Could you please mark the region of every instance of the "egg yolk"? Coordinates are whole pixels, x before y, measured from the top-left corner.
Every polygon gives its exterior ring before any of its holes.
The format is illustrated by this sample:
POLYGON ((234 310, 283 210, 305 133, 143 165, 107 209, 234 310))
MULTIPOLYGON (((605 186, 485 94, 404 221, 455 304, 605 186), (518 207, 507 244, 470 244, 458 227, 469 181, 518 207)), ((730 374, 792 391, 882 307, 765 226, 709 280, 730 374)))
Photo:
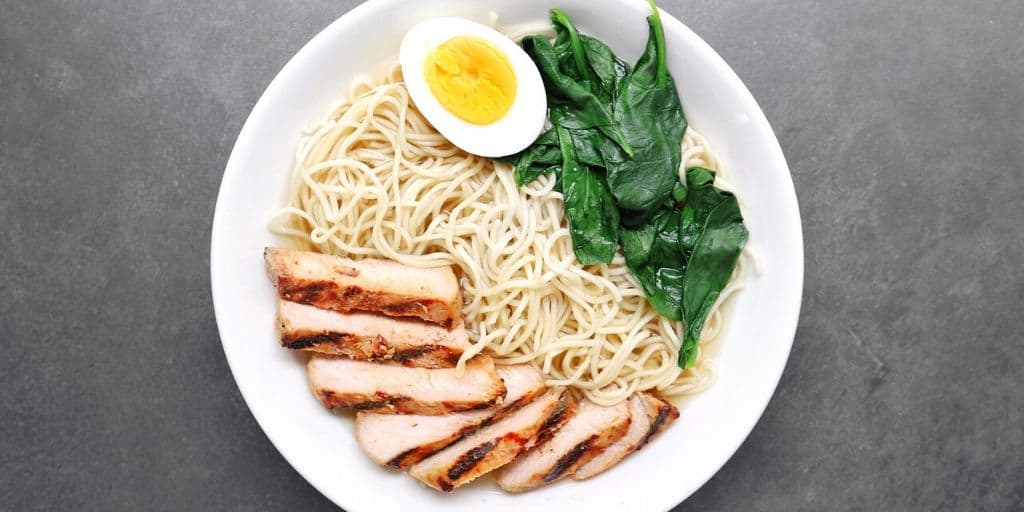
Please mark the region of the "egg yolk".
POLYGON ((433 95, 445 109, 460 119, 476 125, 488 125, 504 117, 511 107, 516 96, 516 77, 508 58, 499 50, 482 38, 471 36, 458 36, 444 42, 428 55, 424 67, 425 78, 433 95))

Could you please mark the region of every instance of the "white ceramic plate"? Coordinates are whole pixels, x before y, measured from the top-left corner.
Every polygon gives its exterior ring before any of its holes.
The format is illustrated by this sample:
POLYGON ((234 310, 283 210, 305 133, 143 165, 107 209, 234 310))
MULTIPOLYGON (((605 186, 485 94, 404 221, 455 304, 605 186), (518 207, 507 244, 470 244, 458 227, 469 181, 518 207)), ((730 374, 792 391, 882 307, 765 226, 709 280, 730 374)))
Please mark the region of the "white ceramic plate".
POLYGON ((427 510, 520 511, 585 509, 589 511, 665 511, 684 500, 712 476, 743 442, 769 402, 788 358, 798 318, 802 289, 803 255, 800 219, 791 177, 773 132, 753 97, 725 62, 701 39, 677 20, 663 13, 670 70, 676 80, 689 122, 706 136, 730 168, 732 180, 743 197, 744 215, 764 270, 733 303, 729 328, 716 353, 720 379, 711 389, 681 405, 681 419, 647 448, 600 476, 584 482, 566 481, 523 495, 504 494, 487 479, 445 496, 425 487, 411 478, 374 466, 357 446, 350 419, 327 412, 308 391, 304 367, 297 356, 280 348, 274 337, 275 293, 264 272, 263 247, 281 244, 265 227, 269 213, 281 204, 301 129, 321 117, 354 76, 396 58, 402 34, 417 21, 437 16, 458 16, 484 22, 495 11, 504 25, 544 21, 551 6, 563 7, 582 31, 605 40, 625 61, 634 62, 646 41, 648 5, 640 0, 372 0, 332 23, 296 54, 265 91, 241 131, 225 171, 213 224, 211 267, 213 299, 224 351, 243 396, 263 431, 294 468, 327 497, 350 512, 427 510))

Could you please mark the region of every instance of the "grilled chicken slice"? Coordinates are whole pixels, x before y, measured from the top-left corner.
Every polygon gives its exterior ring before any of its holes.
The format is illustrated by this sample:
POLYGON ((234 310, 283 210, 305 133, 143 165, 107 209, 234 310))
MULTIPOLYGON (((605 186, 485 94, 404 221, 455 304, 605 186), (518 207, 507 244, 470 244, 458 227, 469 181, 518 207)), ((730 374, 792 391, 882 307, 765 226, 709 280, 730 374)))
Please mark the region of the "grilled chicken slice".
POLYGON ((360 411, 356 418, 356 433, 357 441, 372 461, 380 465, 397 469, 405 469, 442 449, 478 427, 491 416, 491 409, 478 411, 470 411, 439 415, 403 414, 382 414, 360 411))
POLYGON ((629 428, 622 437, 588 462, 580 466, 572 475, 575 480, 582 480, 594 476, 613 466, 629 454, 636 450, 639 444, 647 435, 651 425, 651 418, 648 417, 646 408, 642 399, 638 394, 634 394, 628 401, 630 420, 629 428))
POLYGON ((662 431, 673 422, 678 419, 680 414, 677 408, 671 404, 652 395, 647 393, 640 393, 639 396, 643 400, 647 414, 650 419, 650 426, 645 436, 638 444, 636 449, 639 450, 649 442, 651 438, 662 431))
POLYGON ((314 353, 307 364, 311 387, 316 397, 328 408, 351 408, 401 414, 443 414, 460 411, 486 409, 500 402, 505 394, 505 387, 490 357, 479 356, 467 361, 463 374, 459 375, 456 368, 428 369, 376 364, 314 353))
POLYGON ((507 491, 516 492, 529 490, 557 480, 572 473, 622 437, 626 432, 631 421, 627 400, 612 406, 601 406, 584 399, 573 417, 548 440, 525 454, 503 469, 498 477, 498 486, 507 491))
POLYGON ((386 317, 363 312, 342 313, 282 300, 279 304, 278 320, 282 345, 288 348, 338 355, 357 360, 389 360, 408 366, 431 368, 454 367, 464 351, 470 347, 467 330, 461 323, 450 330, 435 324, 412 319, 386 317))
POLYGON ((575 404, 564 389, 556 388, 510 414, 409 468, 409 474, 437 490, 448 492, 508 463, 535 444, 540 439, 545 439, 573 415, 575 404))
POLYGON ((354 260, 328 255, 282 248, 267 248, 264 253, 269 273, 281 298, 290 301, 343 312, 358 310, 370 311, 398 317, 415 317, 451 328, 461 322, 462 299, 458 282, 450 267, 424 269, 406 266, 389 260, 369 259, 354 260))
POLYGON ((523 364, 511 366, 497 366, 497 372, 503 381, 507 391, 502 404, 486 410, 461 412, 438 416, 381 414, 362 411, 356 416, 356 436, 361 447, 375 463, 388 467, 405 469, 442 449, 482 425, 491 423, 534 399, 546 391, 542 374, 531 365, 523 364))

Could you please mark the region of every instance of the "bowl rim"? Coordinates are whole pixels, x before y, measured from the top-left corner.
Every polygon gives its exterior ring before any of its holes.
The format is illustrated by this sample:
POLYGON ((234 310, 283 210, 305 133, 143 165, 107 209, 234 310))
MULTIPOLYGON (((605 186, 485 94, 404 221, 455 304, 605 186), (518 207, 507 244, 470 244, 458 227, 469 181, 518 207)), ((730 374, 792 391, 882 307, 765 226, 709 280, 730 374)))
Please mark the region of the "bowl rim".
MULTIPOLYGON (((223 230, 224 216, 219 208, 232 182, 242 171, 238 162, 248 149, 243 142, 252 138, 251 134, 267 115, 270 105, 265 99, 275 96, 282 87, 286 76, 316 54, 316 48, 325 44, 335 33, 352 29, 371 13, 408 0, 366 0, 330 22, 293 54, 260 95, 242 126, 230 153, 218 191, 212 223, 210 246, 210 267, 211 293, 219 337, 233 379, 250 413, 276 450, 303 479, 334 504, 349 510, 353 503, 344 503, 340 496, 324 488, 281 448, 282 444, 275 433, 268 429, 253 407, 252 398, 241 384, 236 369, 240 362, 234 357, 224 341, 226 330, 221 319, 224 313, 220 304, 225 293, 218 284, 217 273, 221 252, 218 234, 223 230)), ((777 137, 756 99, 732 68, 703 38, 671 14, 659 8, 662 23, 666 32, 678 32, 695 44, 698 50, 710 56, 709 62, 733 90, 739 91, 744 110, 752 114, 750 121, 756 124, 757 130, 768 137, 768 149, 786 170, 784 174, 785 205, 779 211, 793 217, 788 220, 796 225, 793 251, 796 289, 800 291, 795 304, 795 314, 785 322, 785 355, 777 369, 771 376, 771 391, 748 423, 742 427, 743 435, 738 443, 727 450, 727 455, 716 464, 709 465, 695 488, 683 497, 651 504, 653 509, 668 511, 686 500, 707 483, 730 460, 749 437, 754 428, 758 424, 775 393, 790 358, 802 308, 805 272, 804 249, 802 220, 790 168, 777 137)), ((626 2, 646 4, 646 0, 621 0, 626 2)))

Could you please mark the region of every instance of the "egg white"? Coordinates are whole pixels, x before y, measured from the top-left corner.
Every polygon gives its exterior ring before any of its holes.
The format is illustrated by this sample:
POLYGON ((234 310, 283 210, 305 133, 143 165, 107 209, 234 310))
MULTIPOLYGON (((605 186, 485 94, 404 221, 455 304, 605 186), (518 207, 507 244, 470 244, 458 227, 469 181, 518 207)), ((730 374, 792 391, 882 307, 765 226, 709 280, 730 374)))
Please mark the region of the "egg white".
POLYGON ((514 154, 528 147, 539 135, 544 125, 547 112, 546 94, 541 76, 535 64, 517 44, 496 30, 468 20, 457 18, 436 18, 416 24, 406 34, 400 46, 399 60, 407 88, 415 105, 428 121, 444 136, 456 146, 467 152, 484 157, 498 157, 514 154), (516 78, 516 95, 507 113, 496 122, 486 125, 478 125, 462 120, 450 112, 433 96, 424 74, 424 64, 429 54, 441 44, 456 36, 475 36, 487 41, 506 56, 516 78))

